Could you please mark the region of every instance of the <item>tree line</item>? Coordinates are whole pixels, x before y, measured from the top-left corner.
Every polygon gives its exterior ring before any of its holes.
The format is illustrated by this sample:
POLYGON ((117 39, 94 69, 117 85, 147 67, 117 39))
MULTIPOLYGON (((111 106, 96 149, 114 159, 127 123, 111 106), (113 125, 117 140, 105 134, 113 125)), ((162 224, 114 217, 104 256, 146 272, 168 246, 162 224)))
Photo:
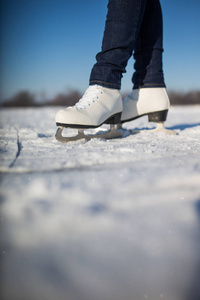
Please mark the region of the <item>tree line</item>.
MULTIPOLYGON (((20 91, 12 97, 1 104, 2 107, 28 107, 51 106, 73 106, 82 96, 82 94, 78 91, 71 91, 67 93, 61 93, 55 96, 53 99, 49 100, 44 99, 44 100, 37 101, 36 96, 35 94, 28 91, 20 91)), ((169 91, 169 96, 171 104, 172 105, 195 105, 200 104, 200 90, 198 91, 179 92, 173 91, 169 91)), ((124 93, 123 98, 126 96, 124 93)))

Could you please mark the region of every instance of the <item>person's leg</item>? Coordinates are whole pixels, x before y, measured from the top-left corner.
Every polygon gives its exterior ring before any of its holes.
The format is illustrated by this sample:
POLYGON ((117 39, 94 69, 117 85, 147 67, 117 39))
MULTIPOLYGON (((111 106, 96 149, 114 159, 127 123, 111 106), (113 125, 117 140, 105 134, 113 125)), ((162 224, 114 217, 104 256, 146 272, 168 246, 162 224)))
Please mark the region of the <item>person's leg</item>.
POLYGON ((137 37, 134 50, 135 68, 135 72, 132 79, 134 87, 134 89, 142 88, 155 87, 165 87, 164 79, 163 74, 162 59, 163 47, 163 28, 162 13, 160 4, 159 0, 146 0, 146 6, 142 22, 137 37))
POLYGON ((90 85, 83 96, 75 106, 59 111, 56 115, 56 125, 62 127, 70 127, 74 128, 78 127, 85 128, 98 127, 104 123, 111 124, 115 124, 120 123, 123 106, 120 92, 122 73, 124 73, 128 60, 132 55, 135 44, 136 37, 141 23, 145 8, 146 0, 109 0, 108 5, 108 10, 103 41, 102 44, 102 51, 96 55, 97 62, 92 69, 90 79, 90 85))
MULTIPOLYGON (((160 18, 159 11, 158 0, 109 0, 107 18, 102 46, 102 50, 97 56, 97 61, 92 70, 90 80, 90 86, 77 104, 64 110, 59 111, 56 115, 56 124, 60 127, 56 135, 58 140, 62 141, 66 140, 61 136, 62 127, 83 128, 100 127, 103 123, 114 124, 127 121, 144 115, 148 115, 150 121, 161 122, 165 121, 169 105, 169 101, 164 86, 164 82, 162 68, 162 18, 158 20, 153 19, 160 18), (132 54, 135 49, 136 71, 133 80, 134 86, 138 88, 124 103, 122 108, 122 101, 120 93, 122 75, 125 70, 128 60, 132 54), (143 88, 141 87, 156 87, 161 86, 164 88, 143 88), (157 90, 156 95, 153 90, 157 90), (149 3, 146 7, 146 1, 149 3), (160 26, 159 31, 157 27, 160 26), (147 92, 141 92, 142 90, 147 92)), ((82 138, 82 133, 74 138, 77 139, 82 138)), ((109 139, 113 132, 112 130, 109 139)))
POLYGON ((133 50, 135 47, 135 42, 138 32, 143 16, 146 4, 146 0, 109 0, 108 6, 108 10, 103 40, 102 45, 102 51, 97 54, 96 58, 97 62, 94 66, 91 72, 90 81, 90 85, 94 85, 97 84, 108 88, 119 89, 121 88, 121 81, 122 75, 125 71, 128 60, 132 55, 133 50))
POLYGON ((166 119, 170 103, 165 87, 162 64, 163 42, 163 34, 162 13, 159 0, 147 0, 144 14, 141 26, 140 26, 136 41, 134 50, 135 66, 135 72, 132 77, 133 85, 133 90, 131 94, 123 100, 123 110, 121 118, 121 123, 133 120, 144 115, 148 115, 149 121, 154 122, 159 124, 158 129, 160 131, 164 131, 170 134, 174 134, 174 132, 165 129, 163 124, 166 119))

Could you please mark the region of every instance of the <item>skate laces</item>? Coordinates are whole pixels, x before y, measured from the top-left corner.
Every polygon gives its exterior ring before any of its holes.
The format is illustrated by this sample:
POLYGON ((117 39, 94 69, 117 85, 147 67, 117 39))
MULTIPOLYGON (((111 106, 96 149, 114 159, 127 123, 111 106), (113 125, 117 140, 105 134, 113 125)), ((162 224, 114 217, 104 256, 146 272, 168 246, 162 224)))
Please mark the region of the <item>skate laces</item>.
POLYGON ((94 85, 93 86, 89 86, 89 88, 88 88, 83 96, 75 106, 79 110, 85 109, 97 100, 98 100, 100 94, 104 93, 103 92, 100 86, 94 85))

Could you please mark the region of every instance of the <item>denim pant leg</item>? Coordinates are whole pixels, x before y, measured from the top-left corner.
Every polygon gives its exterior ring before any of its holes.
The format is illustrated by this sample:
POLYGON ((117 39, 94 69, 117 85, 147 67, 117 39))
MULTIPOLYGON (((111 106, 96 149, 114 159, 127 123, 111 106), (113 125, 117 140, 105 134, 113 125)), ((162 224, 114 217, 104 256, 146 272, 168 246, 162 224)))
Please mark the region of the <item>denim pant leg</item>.
POLYGON ((140 87, 165 87, 163 72, 162 60, 163 46, 163 30, 162 13, 160 4, 159 0, 147 0, 144 14, 141 26, 138 33, 134 51, 135 66, 135 72, 132 78, 133 86, 134 90, 140 87))
POLYGON ((121 87, 121 83, 122 73, 126 72, 125 70, 128 60, 132 55, 135 44, 136 37, 142 20, 146 4, 146 0, 109 0, 108 6, 108 10, 101 52, 97 54, 96 58, 97 62, 94 66, 91 72, 90 81, 90 85, 98 84, 102 86, 111 88, 120 89, 121 87))

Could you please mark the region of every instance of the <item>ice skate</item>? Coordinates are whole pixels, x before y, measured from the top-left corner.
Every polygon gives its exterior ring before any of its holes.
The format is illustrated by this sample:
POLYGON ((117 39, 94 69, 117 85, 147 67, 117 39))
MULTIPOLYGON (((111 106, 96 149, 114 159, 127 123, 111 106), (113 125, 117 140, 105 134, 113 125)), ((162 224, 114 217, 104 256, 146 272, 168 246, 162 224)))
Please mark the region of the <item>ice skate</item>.
POLYGON ((122 99, 120 94, 118 90, 114 89, 105 88, 97 85, 95 85, 88 88, 83 96, 75 106, 66 108, 66 109, 58 111, 55 118, 57 127, 59 127, 55 136, 58 141, 63 142, 75 141, 80 139, 84 139, 89 140, 93 138, 98 138, 109 139, 123 136, 121 131, 115 130, 115 124, 121 123, 120 122, 122 110, 122 99), (92 135, 88 135, 84 133, 84 129, 97 128, 104 124, 110 124, 110 131, 104 133, 92 135), (63 128, 76 128, 78 131, 78 135, 71 137, 66 137, 62 135, 63 128))
MULTIPOLYGON (((123 123, 134 120, 140 117, 147 115, 149 122, 157 123, 157 128, 150 131, 159 132, 164 132, 171 135, 176 135, 176 131, 165 129, 164 123, 166 120, 168 111, 170 104, 170 102, 165 88, 141 88, 139 89, 134 89, 130 95, 126 97, 123 101, 123 110, 121 119, 121 123, 123 123)), ((140 131, 134 130, 130 130, 131 133, 137 133, 140 131)), ((119 124, 117 129, 123 129, 121 124, 119 124)))

